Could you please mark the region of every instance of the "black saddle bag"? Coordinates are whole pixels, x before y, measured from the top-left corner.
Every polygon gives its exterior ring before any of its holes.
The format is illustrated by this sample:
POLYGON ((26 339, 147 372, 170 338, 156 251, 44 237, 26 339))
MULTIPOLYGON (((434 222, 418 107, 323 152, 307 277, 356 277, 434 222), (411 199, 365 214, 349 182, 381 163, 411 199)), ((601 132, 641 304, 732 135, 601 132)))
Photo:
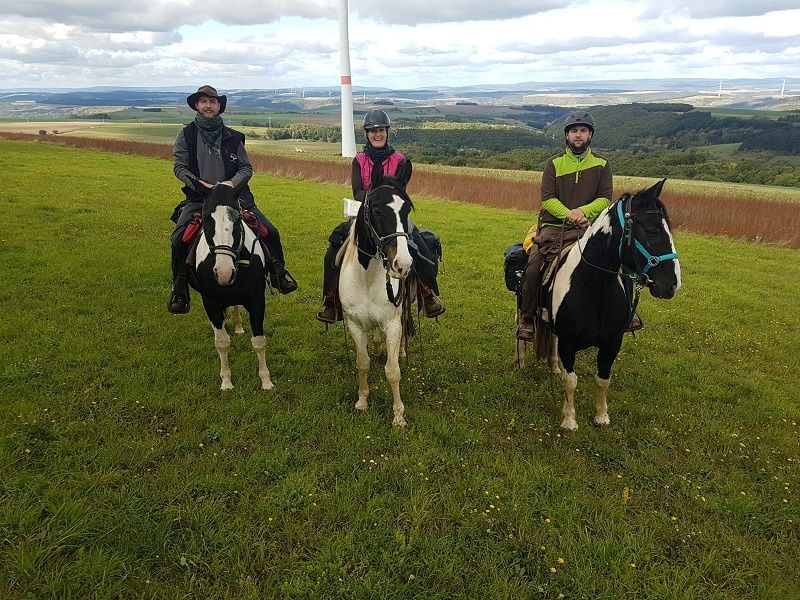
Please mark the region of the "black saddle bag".
POLYGON ((518 242, 509 246, 504 253, 504 271, 506 288, 511 292, 519 293, 523 275, 528 261, 528 255, 523 248, 523 242, 518 242))
POLYGON ((440 239, 432 230, 426 229, 420 229, 418 233, 430 251, 432 256, 436 262, 440 262, 442 259, 442 245, 440 239))

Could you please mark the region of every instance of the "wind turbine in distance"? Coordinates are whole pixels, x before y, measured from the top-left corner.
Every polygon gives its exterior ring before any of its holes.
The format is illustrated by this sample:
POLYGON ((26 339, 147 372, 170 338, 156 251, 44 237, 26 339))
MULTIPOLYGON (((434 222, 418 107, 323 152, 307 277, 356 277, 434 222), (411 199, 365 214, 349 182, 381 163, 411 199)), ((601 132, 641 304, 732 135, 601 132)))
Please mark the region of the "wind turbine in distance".
POLYGON ((355 138, 353 116, 352 83, 350 65, 348 23, 349 18, 348 7, 348 0, 340 0, 339 5, 340 59, 341 83, 341 117, 342 157, 354 157, 356 153, 355 146, 355 138))
POLYGON ((786 82, 788 80, 785 78, 784 77, 783 82, 781 87, 780 98, 784 98, 786 82))

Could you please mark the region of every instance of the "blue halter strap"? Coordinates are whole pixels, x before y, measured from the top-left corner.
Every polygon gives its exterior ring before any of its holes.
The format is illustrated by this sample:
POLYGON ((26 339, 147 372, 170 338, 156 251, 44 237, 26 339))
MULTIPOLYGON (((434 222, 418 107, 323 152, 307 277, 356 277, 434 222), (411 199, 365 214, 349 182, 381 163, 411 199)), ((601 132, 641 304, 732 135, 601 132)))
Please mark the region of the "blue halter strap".
POLYGON ((634 214, 627 213, 623 216, 623 201, 617 201, 617 213, 620 224, 623 229, 623 235, 620 240, 619 253, 620 263, 622 260, 625 240, 637 250, 645 259, 646 263, 641 271, 632 275, 637 281, 641 279, 647 281, 646 275, 649 270, 663 261, 678 259, 677 253, 673 252, 657 256, 652 255, 640 242, 633 237, 633 231, 632 226, 634 214))

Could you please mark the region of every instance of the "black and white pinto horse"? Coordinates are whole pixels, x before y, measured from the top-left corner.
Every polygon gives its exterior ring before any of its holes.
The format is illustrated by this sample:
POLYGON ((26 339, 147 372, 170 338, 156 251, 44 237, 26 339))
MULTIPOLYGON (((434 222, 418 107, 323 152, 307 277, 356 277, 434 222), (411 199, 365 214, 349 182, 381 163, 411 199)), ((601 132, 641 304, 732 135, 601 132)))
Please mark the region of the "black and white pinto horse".
POLYGON ((555 339, 553 345, 559 360, 565 395, 562 411, 562 428, 570 431, 578 429, 575 413, 574 397, 577 386, 577 376, 574 369, 576 353, 589 347, 597 347, 597 388, 594 423, 601 426, 610 424, 607 406, 607 396, 612 365, 620 350, 626 328, 631 321, 641 287, 647 287, 653 297, 671 299, 681 286, 681 271, 666 209, 659 198, 665 179, 634 195, 625 194, 601 214, 562 260, 554 279, 552 290, 552 320, 555 339))
MULTIPOLYGON (((266 341, 264 335, 264 322, 266 305, 265 294, 266 288, 264 252, 254 232, 244 223, 236 192, 231 186, 217 183, 204 200, 201 219, 202 231, 196 250, 194 279, 191 284, 202 296, 203 306, 214 330, 214 341, 220 360, 221 390, 233 389, 228 359, 231 340, 224 323, 226 308, 242 305, 248 312, 252 334, 251 343, 258 359, 258 370, 262 389, 269 390, 274 387, 265 360, 266 341)), ((241 328, 241 321, 235 308, 237 334, 241 328)))
POLYGON ((412 269, 412 257, 408 247, 409 227, 408 217, 413 205, 405 190, 412 173, 412 163, 406 159, 396 177, 384 177, 381 164, 377 162, 373 170, 371 185, 352 225, 347 243, 342 248, 339 284, 339 295, 348 329, 356 345, 359 380, 358 399, 354 407, 362 411, 368 409, 368 373, 370 362, 368 351, 368 338, 371 331, 377 328, 383 334, 386 344, 385 375, 391 386, 393 401, 393 425, 399 427, 405 426, 404 405, 401 399, 399 357, 403 340, 404 313, 407 309, 409 296, 413 297, 406 280, 412 269))

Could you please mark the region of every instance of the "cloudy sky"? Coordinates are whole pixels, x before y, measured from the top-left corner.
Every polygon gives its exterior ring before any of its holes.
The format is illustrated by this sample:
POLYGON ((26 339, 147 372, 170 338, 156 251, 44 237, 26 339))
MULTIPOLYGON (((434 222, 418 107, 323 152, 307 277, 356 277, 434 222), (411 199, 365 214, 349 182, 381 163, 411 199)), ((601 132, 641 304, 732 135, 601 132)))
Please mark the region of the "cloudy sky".
MULTIPOLYGON (((350 0, 350 33, 353 85, 401 88, 535 81, 575 81, 616 79, 698 77, 719 79, 779 77, 800 78, 800 2, 796 0, 527 0, 350 0)), ((209 82, 222 89, 327 86, 339 84, 338 29, 338 0, 40 0, 5 1, 0 9, 0 88, 82 87, 95 85, 156 86, 195 86, 209 82)))

